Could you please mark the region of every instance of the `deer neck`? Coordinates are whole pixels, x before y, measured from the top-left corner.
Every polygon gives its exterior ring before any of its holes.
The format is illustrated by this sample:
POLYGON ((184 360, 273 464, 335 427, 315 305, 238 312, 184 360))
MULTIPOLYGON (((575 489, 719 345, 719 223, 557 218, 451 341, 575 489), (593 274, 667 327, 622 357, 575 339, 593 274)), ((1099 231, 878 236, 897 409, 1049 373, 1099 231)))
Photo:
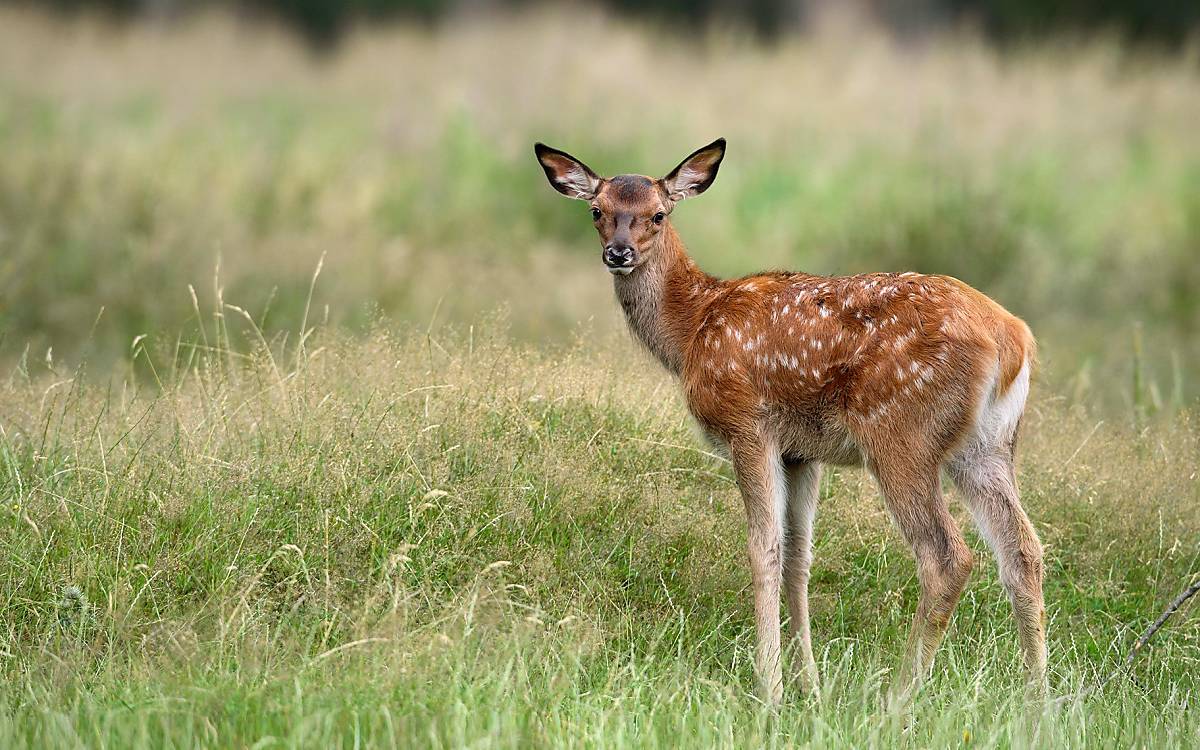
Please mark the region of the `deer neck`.
POLYGON ((680 375, 693 334, 699 327, 704 313, 705 301, 712 298, 707 292, 720 284, 718 280, 702 272, 692 260, 673 226, 668 222, 656 238, 657 247, 653 248, 649 259, 632 274, 614 277, 615 291, 633 335, 673 374, 680 375))

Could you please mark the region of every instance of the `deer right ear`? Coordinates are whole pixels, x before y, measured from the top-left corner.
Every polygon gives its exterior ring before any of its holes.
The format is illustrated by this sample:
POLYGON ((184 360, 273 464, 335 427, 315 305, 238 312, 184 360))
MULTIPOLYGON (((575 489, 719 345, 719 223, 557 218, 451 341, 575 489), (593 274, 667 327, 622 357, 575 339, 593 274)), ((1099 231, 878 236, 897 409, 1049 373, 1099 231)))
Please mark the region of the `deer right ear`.
POLYGON ((540 142, 535 144, 535 153, 551 185, 559 192, 568 197, 583 200, 591 200, 595 196, 602 180, 587 166, 567 153, 547 146, 540 142))
POLYGON ((713 142, 695 151, 686 158, 661 181, 670 199, 675 202, 698 195, 706 190, 716 178, 720 164, 724 156, 726 143, 724 138, 719 138, 713 142))

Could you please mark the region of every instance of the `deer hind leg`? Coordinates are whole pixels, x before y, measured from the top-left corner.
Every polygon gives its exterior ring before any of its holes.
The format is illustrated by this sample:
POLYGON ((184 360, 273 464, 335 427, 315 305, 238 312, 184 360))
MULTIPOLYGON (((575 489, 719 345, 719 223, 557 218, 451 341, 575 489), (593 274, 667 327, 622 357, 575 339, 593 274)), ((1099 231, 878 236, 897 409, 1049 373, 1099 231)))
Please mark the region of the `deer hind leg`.
POLYGON ((765 441, 757 438, 731 441, 730 451, 745 507, 748 533, 748 548, 754 599, 756 630, 755 670, 761 697, 766 703, 777 704, 782 700, 782 674, 780 664, 780 626, 781 548, 786 487, 781 454, 765 441))
POLYGON ((972 570, 972 556, 942 497, 937 464, 918 466, 906 462, 876 462, 870 467, 879 483, 889 511, 913 552, 920 586, 920 595, 907 646, 905 660, 892 690, 893 700, 905 701, 931 671, 934 655, 944 636, 955 608, 972 570))
POLYGON ((1034 695, 1044 696, 1047 690, 1046 671, 1045 612, 1043 594, 1043 565, 1042 548, 1035 530, 1019 501, 1011 451, 1003 447, 987 448, 974 444, 947 463, 948 472, 959 489, 972 516, 996 557, 1001 581, 1009 596, 1016 620, 1028 687, 1034 695))
POLYGON ((812 537, 821 469, 819 462, 797 461, 785 463, 788 498, 787 503, 783 572, 784 584, 789 610, 789 638, 793 661, 793 672, 799 676, 802 690, 807 693, 815 693, 818 687, 818 672, 812 649, 808 600, 808 587, 812 557, 812 537))

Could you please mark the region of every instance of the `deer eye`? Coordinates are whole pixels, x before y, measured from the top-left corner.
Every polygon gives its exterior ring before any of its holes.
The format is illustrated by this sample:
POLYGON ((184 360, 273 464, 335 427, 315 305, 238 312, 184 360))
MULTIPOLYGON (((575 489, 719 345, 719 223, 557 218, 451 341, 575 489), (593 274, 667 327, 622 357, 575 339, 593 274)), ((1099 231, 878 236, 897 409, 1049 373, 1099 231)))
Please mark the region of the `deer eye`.
POLYGON ((601 213, 600 209, 596 207, 591 207, 591 214, 594 221, 598 221, 601 217, 601 213))
POLYGON ((656 212, 652 218, 653 224, 660 225, 665 219, 665 214, 662 212, 656 212))

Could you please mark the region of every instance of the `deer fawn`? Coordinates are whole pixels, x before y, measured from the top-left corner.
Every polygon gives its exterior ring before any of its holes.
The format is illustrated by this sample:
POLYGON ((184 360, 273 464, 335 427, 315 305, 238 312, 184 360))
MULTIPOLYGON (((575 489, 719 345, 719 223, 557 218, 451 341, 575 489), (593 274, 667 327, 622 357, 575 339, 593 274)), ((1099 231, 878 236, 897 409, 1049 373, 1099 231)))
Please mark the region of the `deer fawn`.
POLYGON ((818 678, 810 637, 807 589, 821 464, 864 465, 878 484, 890 514, 914 553, 921 591, 903 665, 892 696, 906 698, 924 679, 972 568, 972 556, 942 496, 940 469, 952 478, 995 556, 1014 610, 1029 688, 1044 695, 1046 662, 1042 547, 1018 498, 1013 454, 1036 353, 1030 328, 991 299, 955 278, 911 273, 828 277, 774 271, 734 280, 719 280, 698 269, 668 217, 678 202, 704 192, 715 181, 726 147, 722 138, 692 153, 663 179, 626 174, 603 180, 576 158, 538 142, 534 150, 552 186, 563 195, 587 201, 602 243, 602 261, 614 277, 615 292, 634 336, 681 382, 689 410, 711 442, 730 456, 745 506, 756 623, 755 669, 763 699, 775 704, 782 699, 780 594, 786 592, 795 665, 804 691, 815 691, 818 678))

